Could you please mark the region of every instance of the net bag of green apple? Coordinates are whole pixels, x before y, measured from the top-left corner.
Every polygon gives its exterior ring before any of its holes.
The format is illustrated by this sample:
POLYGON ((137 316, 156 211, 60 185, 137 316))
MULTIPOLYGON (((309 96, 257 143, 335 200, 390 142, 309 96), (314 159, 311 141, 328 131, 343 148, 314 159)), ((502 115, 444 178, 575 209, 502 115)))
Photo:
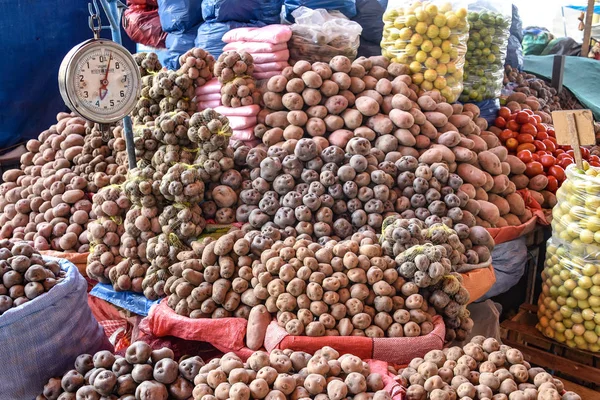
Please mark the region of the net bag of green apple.
POLYGON ((463 69, 467 45, 468 30, 467 9, 450 2, 410 2, 395 0, 391 0, 388 5, 383 17, 384 27, 381 44, 382 50, 382 55, 394 62, 398 62, 407 66, 406 73, 411 75, 413 83, 419 87, 419 94, 426 91, 439 91, 449 103, 455 102, 462 91, 463 69))
POLYGON ((500 96, 503 84, 505 59, 511 22, 511 4, 485 1, 480 0, 468 6, 469 35, 464 66, 463 91, 459 99, 462 102, 479 102, 489 99, 494 99, 500 96))
POLYGON ((542 273, 542 292, 538 301, 538 321, 537 328, 545 335, 569 346, 594 352, 600 352, 600 169, 585 165, 584 170, 579 169, 572 165, 567 168, 567 178, 557 192, 557 204, 553 209, 552 236, 547 245, 545 267, 542 273))

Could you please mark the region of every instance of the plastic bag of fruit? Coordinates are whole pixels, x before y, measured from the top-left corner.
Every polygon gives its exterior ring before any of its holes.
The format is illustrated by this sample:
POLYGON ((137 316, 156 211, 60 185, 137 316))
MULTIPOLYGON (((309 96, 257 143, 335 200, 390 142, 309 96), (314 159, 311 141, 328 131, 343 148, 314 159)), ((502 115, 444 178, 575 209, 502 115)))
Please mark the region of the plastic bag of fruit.
POLYGON ((557 191, 558 202, 553 211, 553 236, 547 243, 547 251, 545 265, 542 275, 542 292, 538 301, 538 329, 546 336, 573 347, 600 353, 600 168, 586 166, 585 172, 572 165, 567 168, 567 179, 557 191))
POLYGON ((460 100, 464 102, 478 102, 488 99, 494 99, 500 97, 504 75, 504 62, 506 58, 506 54, 511 22, 511 3, 491 2, 484 0, 478 0, 468 6, 469 36, 465 61, 463 82, 464 88, 460 100))
POLYGON ((381 44, 383 55, 392 61, 407 65, 411 71, 413 83, 419 86, 422 91, 439 91, 451 103, 457 100, 463 88, 463 69, 467 44, 468 32, 467 9, 456 2, 439 1, 425 2, 418 1, 412 2, 394 0, 389 2, 383 17, 384 23, 384 29, 381 44))

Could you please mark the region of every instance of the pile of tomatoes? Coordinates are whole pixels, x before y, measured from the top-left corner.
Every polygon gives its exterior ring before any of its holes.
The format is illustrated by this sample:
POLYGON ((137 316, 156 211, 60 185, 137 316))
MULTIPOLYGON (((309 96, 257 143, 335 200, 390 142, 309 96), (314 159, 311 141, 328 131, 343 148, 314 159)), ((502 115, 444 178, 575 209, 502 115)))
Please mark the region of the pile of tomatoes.
MULTIPOLYGON (((530 178, 542 174, 547 176, 548 180, 547 190, 554 193, 566 178, 565 169, 568 165, 574 163, 574 153, 571 147, 558 145, 552 125, 541 123, 541 117, 528 110, 512 112, 506 107, 501 107, 493 125, 502 130, 498 135, 503 145, 509 150, 509 154, 515 155, 526 164, 525 174, 530 178)), ((590 165, 600 167, 600 157, 590 154, 589 149, 581 147, 582 158, 588 161, 590 165)))

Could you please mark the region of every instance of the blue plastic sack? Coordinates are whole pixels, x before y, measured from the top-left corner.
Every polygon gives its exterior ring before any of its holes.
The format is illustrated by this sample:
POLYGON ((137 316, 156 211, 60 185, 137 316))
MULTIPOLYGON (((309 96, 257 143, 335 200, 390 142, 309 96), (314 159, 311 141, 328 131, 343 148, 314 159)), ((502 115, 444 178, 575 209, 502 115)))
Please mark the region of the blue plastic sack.
POLYGON ((62 375, 72 367, 77 356, 84 353, 92 354, 101 350, 113 350, 102 328, 92 314, 87 302, 87 283, 74 264, 65 260, 44 256, 45 260, 57 261, 66 273, 65 279, 46 293, 27 303, 9 310, 0 316, 0 360, 2 364, 0 371, 0 399, 34 399, 41 391, 43 387, 51 377, 62 375))
POLYGON ((184 33, 168 33, 165 43, 168 49, 162 53, 158 53, 159 59, 162 65, 172 70, 176 70, 180 68, 179 61, 179 57, 187 51, 194 47, 194 42, 196 37, 197 27, 195 27, 184 33))
MULTIPOLYGON (((362 26, 363 30, 361 34, 361 46, 362 44, 362 39, 379 45, 382 38, 384 24, 382 19, 385 8, 376 0, 356 0, 356 16, 351 19, 362 26)), ((381 55, 381 49, 378 53, 381 55)))
POLYGON ((355 17, 357 12, 355 0, 284 0, 284 13, 285 19, 291 22, 295 21, 291 13, 301 6, 303 6, 312 9, 316 9, 335 10, 339 11, 348 18, 352 18, 355 17))
POLYGON ((278 24, 280 20, 281 7, 284 0, 246 0, 242 1, 236 0, 203 0, 202 5, 202 16, 205 21, 212 21, 223 22, 236 21, 241 22, 260 21, 266 24, 278 24))
POLYGON ((500 108, 500 103, 498 98, 493 99, 488 99, 480 102, 476 102, 472 103, 479 107, 480 111, 480 117, 485 119, 489 125, 493 124, 497 116, 497 114, 500 108))
POLYGON ((202 13, 201 6, 202 0, 158 0, 158 11, 162 28, 165 32, 172 33, 182 33, 201 23, 202 21, 202 13))
POLYGON ((101 299, 112 304, 127 310, 138 315, 147 316, 152 305, 159 303, 161 299, 153 301, 148 299, 141 294, 127 291, 121 291, 121 292, 114 290, 113 285, 98 283, 94 287, 90 292, 90 295, 101 299))
POLYGON ((522 43, 523 33, 522 21, 519 15, 518 9, 513 3, 512 8, 512 18, 510 30, 510 36, 508 42, 505 64, 517 69, 522 70, 524 60, 522 43))
POLYGON ((492 262, 497 280, 487 293, 477 301, 488 299, 506 292, 519 282, 525 271, 528 255, 525 236, 497 245, 492 252, 492 262))
POLYGON ((226 22, 218 22, 208 21, 202 24, 201 24, 197 31, 197 34, 194 45, 207 51, 216 59, 222 54, 225 44, 222 40, 223 35, 230 30, 242 27, 261 27, 265 25, 264 23, 256 21, 248 22, 238 22, 234 21, 226 22))

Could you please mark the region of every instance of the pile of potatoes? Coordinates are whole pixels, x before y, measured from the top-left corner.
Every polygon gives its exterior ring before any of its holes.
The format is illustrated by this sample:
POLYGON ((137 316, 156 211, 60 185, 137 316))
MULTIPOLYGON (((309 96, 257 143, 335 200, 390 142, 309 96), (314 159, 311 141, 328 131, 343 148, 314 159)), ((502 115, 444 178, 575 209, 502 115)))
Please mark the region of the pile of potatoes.
POLYGON ((123 191, 132 204, 148 208, 161 206, 166 201, 160 190, 160 184, 163 174, 156 171, 151 165, 141 168, 135 168, 129 171, 126 180, 123 184, 123 191))
POLYGON ((137 258, 131 257, 123 259, 112 268, 110 268, 108 275, 115 291, 130 291, 138 293, 143 293, 142 284, 143 280, 149 267, 148 263, 144 262, 137 258))
POLYGON ((221 89, 221 103, 227 107, 236 107, 247 106, 259 103, 260 98, 260 94, 257 90, 255 80, 252 76, 254 71, 254 61, 252 55, 244 51, 239 52, 235 51, 226 51, 221 54, 214 65, 214 74, 222 84, 221 89))
POLYGON ((139 68, 140 74, 143 77, 157 72, 161 70, 162 66, 160 62, 156 53, 152 52, 147 53, 145 52, 141 52, 133 55, 135 61, 139 68))
POLYGON ((3 238, 0 242, 0 315, 15 307, 19 306, 49 291, 64 278, 65 272, 61 270, 60 265, 53 261, 45 261, 37 250, 28 243, 21 241, 14 242, 3 238))
POLYGON ((179 111, 177 112, 172 112, 162 113, 154 122, 154 138, 163 144, 167 145, 190 146, 191 142, 188 137, 188 122, 190 117, 185 111, 179 111))
POLYGON ((234 400, 263 399, 272 400, 326 398, 333 400, 341 400, 347 398, 371 398, 375 400, 390 400, 391 396, 384 388, 383 377, 378 373, 372 373, 369 364, 363 361, 359 357, 349 354, 340 355, 334 348, 324 347, 313 355, 303 352, 295 352, 291 350, 273 350, 270 354, 260 350, 252 354, 245 363, 233 353, 227 353, 223 357, 214 359, 201 368, 199 373, 194 379, 193 399, 226 398, 234 400))
POLYGON ((476 336, 462 348, 457 346, 428 352, 423 358, 414 358, 407 368, 402 369, 396 380, 407 388, 405 399, 410 400, 448 400, 458 398, 508 400, 581 400, 580 396, 574 392, 566 391, 562 382, 546 372, 543 368, 533 367, 526 361, 519 350, 500 344, 496 339, 476 336))
POLYGON ((28 152, 21 157, 21 169, 6 171, 3 175, 3 182, 0 186, 0 238, 14 238, 34 241, 38 250, 52 250, 88 252, 88 243, 86 229, 92 206, 84 191, 88 186, 87 180, 73 172, 74 158, 82 152, 86 130, 85 120, 66 113, 58 113, 57 123, 40 134, 38 138, 28 141, 26 145, 28 152), (62 238, 67 235, 67 239, 62 238))
MULTIPOLYGON (((134 143, 136 159, 138 164, 137 165, 141 167, 145 167, 151 163, 153 155, 157 150, 160 145, 160 143, 153 134, 154 124, 153 122, 149 122, 144 125, 138 126, 134 133, 134 143)), ((117 162, 121 165, 127 165, 127 153, 118 153, 122 158, 117 162)), ((118 127, 119 133, 119 146, 122 140, 123 140, 123 150, 125 150, 124 139, 121 139, 122 137, 122 128, 118 127)))
POLYGON ((200 174, 196 166, 180 163, 176 163, 168 169, 166 174, 161 178, 159 187, 160 193, 164 196, 165 200, 174 203, 183 203, 190 204, 199 203, 204 200, 204 196, 205 186, 200 174))
POLYGON ((206 221, 203 216, 202 208, 197 204, 184 205, 180 203, 166 206, 158 217, 158 221, 163 233, 167 235, 175 235, 179 240, 184 241, 198 237, 202 232, 206 226, 206 221))
POLYGON ((177 145, 161 145, 152 157, 151 166, 155 168, 156 171, 162 174, 166 174, 169 168, 174 164, 180 162, 186 164, 193 164, 197 150, 177 145))
POLYGON ((266 107, 260 115, 255 134, 261 138, 268 152, 270 147, 283 148, 290 154, 302 138, 310 136, 324 149, 331 145, 345 149, 352 138, 360 137, 372 142, 368 155, 376 156, 371 165, 380 168, 382 162, 395 162, 404 156, 410 156, 432 167, 440 163, 447 164, 448 172, 458 175, 464 183, 458 186, 471 200, 469 209, 478 224, 488 227, 497 227, 520 224, 532 216, 525 209, 523 201, 517 198, 515 185, 508 180, 511 164, 495 133, 487 131, 487 122, 481 117, 478 107, 472 104, 448 104, 438 92, 420 92, 400 63, 390 63, 384 57, 359 58, 353 62, 342 56, 332 59, 329 64, 300 62, 269 80, 263 100, 266 107), (504 200, 512 194, 509 204, 504 200))
POLYGON ((195 87, 202 86, 213 78, 213 72, 215 61, 213 56, 206 51, 200 48, 192 48, 182 55, 179 59, 180 68, 177 72, 186 75, 193 80, 195 87))
POLYGON ((126 165, 118 165, 116 157, 119 152, 125 152, 125 144, 124 140, 118 140, 115 131, 118 127, 108 126, 106 131, 102 131, 98 125, 94 125, 86 127, 82 151, 73 158, 74 165, 73 170, 74 173, 86 179, 88 183, 86 191, 94 193, 106 186, 120 184, 124 181, 127 170, 126 165))
POLYGON ((177 361, 172 350, 165 347, 154 350, 147 343, 137 341, 131 344, 124 352, 124 356, 116 355, 106 350, 97 352, 93 355, 87 354, 81 354, 75 359, 74 367, 62 376, 51 378, 44 387, 42 393, 35 400, 58 400, 95 399, 146 400, 191 399, 194 388, 194 381, 200 370, 205 364, 199 356, 190 357, 177 361))
POLYGON ((159 222, 159 212, 157 207, 145 207, 133 206, 127 213, 124 220, 124 226, 125 232, 121 238, 120 254, 124 257, 138 259, 145 263, 148 262, 146 253, 147 243, 149 240, 162 232, 162 228, 159 222))

